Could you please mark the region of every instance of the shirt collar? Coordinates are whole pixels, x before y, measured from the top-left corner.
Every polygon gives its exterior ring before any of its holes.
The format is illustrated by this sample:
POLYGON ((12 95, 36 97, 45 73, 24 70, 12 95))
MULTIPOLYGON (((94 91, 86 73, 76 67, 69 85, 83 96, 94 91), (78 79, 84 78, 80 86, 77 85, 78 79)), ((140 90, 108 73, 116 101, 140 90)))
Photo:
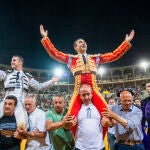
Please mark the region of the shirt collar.
MULTIPOLYGON (((130 109, 127 111, 129 112, 133 110, 133 105, 131 105, 130 109)), ((120 106, 120 111, 124 111, 121 105, 120 106)))
POLYGON ((83 54, 86 58, 87 54, 88 53, 80 54, 82 53, 78 54, 82 56, 83 54))
POLYGON ((94 105, 91 103, 87 105, 83 104, 81 105, 84 107, 92 107, 94 105))
POLYGON ((17 73, 18 72, 22 73, 24 71, 20 70, 20 71, 15 70, 13 71, 17 73))

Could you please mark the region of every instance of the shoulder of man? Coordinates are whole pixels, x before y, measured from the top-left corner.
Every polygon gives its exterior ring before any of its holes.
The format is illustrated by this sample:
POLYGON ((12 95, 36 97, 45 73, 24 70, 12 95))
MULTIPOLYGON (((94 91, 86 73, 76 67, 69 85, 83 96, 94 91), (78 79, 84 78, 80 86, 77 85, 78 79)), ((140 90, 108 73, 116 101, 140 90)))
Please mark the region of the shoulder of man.
POLYGON ((26 72, 23 71, 26 76, 30 78, 34 78, 33 77, 30 73, 26 72))
POLYGON ((135 109, 138 110, 140 109, 141 111, 141 107, 133 103, 134 104, 132 104, 135 109))
POLYGON ((73 58, 77 58, 79 56, 77 55, 69 54, 69 57, 73 58))
POLYGON ((88 53, 88 56, 93 57, 99 57, 101 55, 99 54, 91 54, 89 55, 88 53))
POLYGON ((6 70, 5 73, 8 74, 13 72, 15 70, 9 69, 11 70, 6 70))
POLYGON ((37 108, 36 107, 35 112, 40 118, 41 115, 41 117, 46 115, 46 112, 44 110, 37 108))
POLYGON ((65 106, 63 114, 65 116, 67 114, 68 110, 67 106, 66 108, 65 106))
POLYGON ((54 109, 55 108, 50 108, 52 109, 48 109, 45 113, 47 114, 51 114, 56 113, 54 109))
POLYGON ((122 108, 121 104, 115 104, 117 105, 113 105, 110 107, 110 111, 111 110, 116 113, 120 112, 121 108, 122 108))
POLYGON ((150 96, 147 97, 141 100, 141 103, 142 105, 148 103, 150 100, 150 96))

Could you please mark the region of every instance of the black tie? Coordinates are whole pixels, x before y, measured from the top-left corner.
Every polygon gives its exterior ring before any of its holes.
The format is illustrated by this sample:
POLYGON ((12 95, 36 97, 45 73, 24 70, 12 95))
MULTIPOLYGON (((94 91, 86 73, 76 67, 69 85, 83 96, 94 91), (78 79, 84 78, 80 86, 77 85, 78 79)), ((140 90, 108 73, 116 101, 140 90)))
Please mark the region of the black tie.
POLYGON ((83 57, 84 64, 86 64, 86 58, 84 54, 82 54, 82 59, 83 57))
POLYGON ((19 76, 20 72, 17 72, 16 79, 17 81, 19 78, 19 76))
POLYGON ((31 131, 31 123, 30 114, 28 112, 28 129, 26 130, 31 131))

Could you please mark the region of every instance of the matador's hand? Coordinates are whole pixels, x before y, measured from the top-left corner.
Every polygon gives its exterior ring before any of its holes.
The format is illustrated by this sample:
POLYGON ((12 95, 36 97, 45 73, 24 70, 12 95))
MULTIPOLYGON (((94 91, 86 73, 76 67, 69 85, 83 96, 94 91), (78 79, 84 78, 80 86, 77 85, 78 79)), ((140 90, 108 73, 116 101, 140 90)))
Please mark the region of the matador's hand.
POLYGON ((40 25, 40 33, 43 38, 47 37, 48 35, 48 30, 44 30, 44 29, 43 25, 40 25))
POLYGON ((128 36, 128 34, 127 33, 125 39, 128 43, 129 42, 133 39, 135 32, 133 29, 128 36))

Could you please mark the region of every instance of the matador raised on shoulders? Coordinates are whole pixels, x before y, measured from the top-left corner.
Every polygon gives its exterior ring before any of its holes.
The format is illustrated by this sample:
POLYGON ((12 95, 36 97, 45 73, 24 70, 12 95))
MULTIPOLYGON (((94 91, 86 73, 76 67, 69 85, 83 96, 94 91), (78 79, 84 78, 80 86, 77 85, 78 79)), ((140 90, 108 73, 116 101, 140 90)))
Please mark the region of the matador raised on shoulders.
POLYGON ((80 99, 79 92, 79 88, 81 84, 85 83, 91 85, 92 89, 93 99, 92 98, 93 103, 96 107, 98 110, 100 114, 104 110, 101 108, 108 108, 108 106, 105 100, 101 94, 100 95, 99 89, 96 82, 96 76, 98 65, 100 64, 112 62, 118 59, 124 55, 131 47, 130 43, 134 36, 134 30, 131 31, 129 35, 127 33, 125 39, 118 48, 111 52, 103 54, 98 54, 90 55, 86 53, 87 49, 87 45, 84 39, 78 38, 80 39, 75 40, 74 45, 73 45, 78 54, 76 55, 72 55, 64 53, 55 48, 51 41, 48 37, 48 31, 43 29, 45 28, 41 24, 40 28, 40 32, 42 36, 43 37, 41 41, 43 45, 50 57, 54 58, 55 60, 68 65, 68 67, 73 74, 75 79, 75 83, 74 92, 73 92, 68 111, 69 114, 77 116, 80 109, 82 103, 80 99))

